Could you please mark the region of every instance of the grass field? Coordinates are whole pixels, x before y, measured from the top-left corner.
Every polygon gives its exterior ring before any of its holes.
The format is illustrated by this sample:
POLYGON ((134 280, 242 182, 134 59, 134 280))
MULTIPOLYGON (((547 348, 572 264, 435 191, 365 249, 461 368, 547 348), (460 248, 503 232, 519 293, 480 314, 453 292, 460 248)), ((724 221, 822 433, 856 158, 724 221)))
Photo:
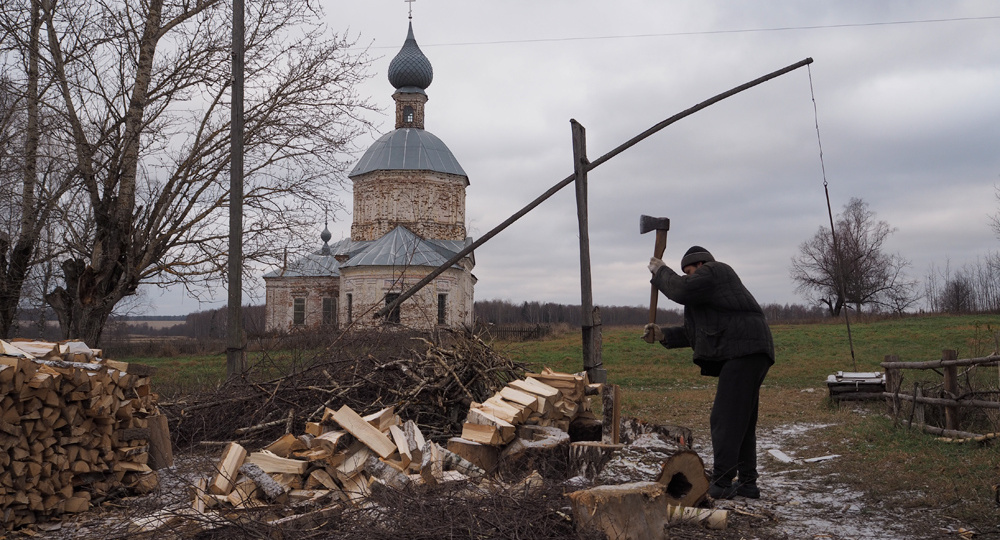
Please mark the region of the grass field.
MULTIPOLYGON (((1000 315, 926 316, 853 323, 854 365, 844 324, 773 325, 777 361, 769 373, 761 393, 760 428, 800 423, 833 426, 793 442, 799 455, 839 454, 850 457, 825 463, 824 469, 862 492, 872 501, 935 509, 964 522, 995 531, 1000 519, 993 486, 1000 483, 1000 453, 997 446, 946 443, 905 427, 905 422, 887 418, 884 403, 835 405, 827 399, 826 376, 837 371, 881 371, 879 364, 886 355, 897 355, 903 361, 939 360, 943 349, 957 349, 960 358, 985 356, 996 349, 995 333, 1000 329, 1000 315)), ((640 340, 641 328, 606 328, 603 333, 603 360, 610 382, 623 387, 623 414, 652 422, 680 425, 691 428, 699 440, 707 441, 708 417, 715 391, 715 379, 701 376, 690 360, 691 350, 667 350, 640 340)), ((225 357, 220 355, 165 358, 121 358, 160 367, 154 383, 161 395, 213 388, 224 377, 225 357)), ((543 341, 494 344, 497 348, 537 370, 547 366, 560 371, 574 372, 582 370, 580 333, 575 331, 552 336, 543 341)), ((998 390, 999 372, 995 367, 971 373, 978 386, 998 390)), ((940 380, 940 374, 925 371, 918 376, 922 380, 940 380)), ((916 377, 908 371, 902 387, 908 389, 916 377)), ((992 417, 993 431, 1000 419, 992 417)))

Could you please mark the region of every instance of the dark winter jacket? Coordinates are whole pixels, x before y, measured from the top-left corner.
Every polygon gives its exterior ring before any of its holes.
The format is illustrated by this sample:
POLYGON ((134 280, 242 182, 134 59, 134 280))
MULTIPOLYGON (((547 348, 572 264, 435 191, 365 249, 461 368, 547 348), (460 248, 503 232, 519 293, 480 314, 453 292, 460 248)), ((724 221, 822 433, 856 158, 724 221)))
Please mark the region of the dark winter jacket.
POLYGON ((650 281, 670 299, 684 306, 684 326, 663 328, 664 338, 661 342, 667 348, 691 347, 693 351, 693 362, 701 367, 703 375, 718 376, 723 363, 731 359, 749 356, 764 355, 774 364, 774 351, 771 333, 760 306, 729 265, 714 260, 704 264, 691 275, 679 275, 668 267, 661 267, 650 281))

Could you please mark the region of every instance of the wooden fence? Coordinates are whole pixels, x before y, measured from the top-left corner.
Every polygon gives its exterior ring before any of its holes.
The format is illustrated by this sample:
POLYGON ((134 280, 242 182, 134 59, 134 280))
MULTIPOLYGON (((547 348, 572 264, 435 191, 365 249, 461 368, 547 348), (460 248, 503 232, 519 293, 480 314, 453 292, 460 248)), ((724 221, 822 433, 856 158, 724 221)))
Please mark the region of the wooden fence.
POLYGON ((907 420, 909 426, 915 425, 928 433, 945 437, 983 441, 987 439, 1000 437, 999 433, 991 433, 984 435, 961 430, 959 423, 959 408, 976 408, 1000 410, 1000 401, 976 399, 976 393, 970 392, 960 393, 958 368, 962 366, 997 366, 1000 361, 1000 356, 994 355, 977 358, 958 359, 956 350, 943 350, 941 360, 921 362, 902 362, 894 355, 887 355, 881 365, 886 371, 886 391, 881 394, 886 399, 894 418, 898 421, 903 400, 911 403, 907 420), (933 370, 943 375, 941 397, 925 397, 918 382, 914 383, 912 393, 902 392, 903 370, 933 370), (941 406, 944 410, 944 428, 927 424, 924 417, 925 405, 941 406))
POLYGON ((476 326, 476 334, 483 336, 488 336, 494 340, 509 341, 522 341, 536 339, 540 339, 552 333, 552 326, 543 324, 518 324, 504 325, 482 324, 476 326))

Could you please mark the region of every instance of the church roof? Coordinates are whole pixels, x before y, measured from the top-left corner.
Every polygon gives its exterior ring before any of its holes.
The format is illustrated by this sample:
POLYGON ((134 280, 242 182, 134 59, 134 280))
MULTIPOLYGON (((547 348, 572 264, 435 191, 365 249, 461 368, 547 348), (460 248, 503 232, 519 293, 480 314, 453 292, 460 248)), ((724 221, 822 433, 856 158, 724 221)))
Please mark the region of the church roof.
POLYGON ((348 238, 339 241, 331 245, 326 245, 326 237, 324 245, 320 250, 310 253, 291 263, 284 269, 278 269, 265 274, 263 278, 294 277, 340 277, 340 263, 336 260, 335 255, 349 255, 363 247, 365 242, 355 242, 348 238))
POLYGON ((401 49, 390 63, 387 74, 390 83, 399 90, 405 92, 422 93, 431 83, 433 79, 433 70, 429 60, 420 49, 415 40, 411 21, 408 30, 408 34, 401 49))
POLYGON ((400 128, 383 135, 368 149, 348 176, 353 177, 377 170, 426 170, 468 177, 466 173, 448 147, 436 136, 425 130, 413 128, 400 128))
POLYGON ((447 261, 471 242, 471 238, 464 241, 434 239, 424 240, 403 226, 398 226, 377 241, 357 241, 347 238, 330 245, 324 240, 324 246, 320 250, 310 253, 291 263, 284 269, 278 269, 265 274, 263 278, 302 277, 340 277, 342 267, 375 266, 439 266, 447 261), (338 263, 336 255, 345 255, 349 257, 344 263, 338 263))
POLYGON ((381 238, 371 242, 347 261, 340 266, 345 267, 372 266, 394 266, 398 267, 413 266, 425 266, 436 267, 446 262, 464 247, 464 243, 455 241, 433 240, 424 240, 403 226, 398 226, 381 238))

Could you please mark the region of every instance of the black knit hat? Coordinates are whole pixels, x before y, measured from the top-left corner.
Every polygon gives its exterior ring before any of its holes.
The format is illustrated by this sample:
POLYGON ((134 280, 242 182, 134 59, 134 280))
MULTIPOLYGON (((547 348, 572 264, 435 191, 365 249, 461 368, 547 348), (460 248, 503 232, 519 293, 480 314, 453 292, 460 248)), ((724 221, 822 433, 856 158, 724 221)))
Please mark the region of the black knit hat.
POLYGON ((704 248, 700 246, 693 246, 687 250, 681 261, 681 268, 701 262, 706 262, 715 261, 714 257, 704 248))

